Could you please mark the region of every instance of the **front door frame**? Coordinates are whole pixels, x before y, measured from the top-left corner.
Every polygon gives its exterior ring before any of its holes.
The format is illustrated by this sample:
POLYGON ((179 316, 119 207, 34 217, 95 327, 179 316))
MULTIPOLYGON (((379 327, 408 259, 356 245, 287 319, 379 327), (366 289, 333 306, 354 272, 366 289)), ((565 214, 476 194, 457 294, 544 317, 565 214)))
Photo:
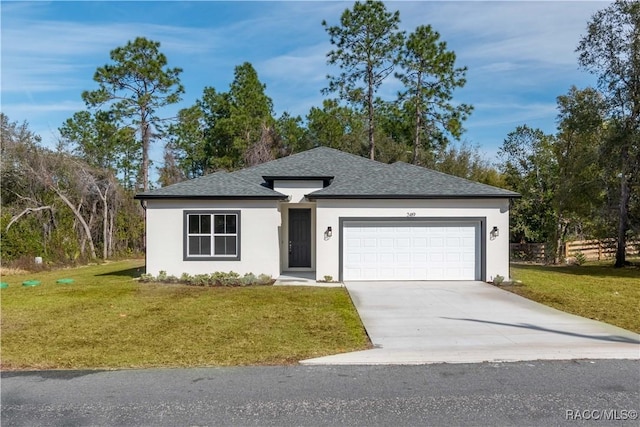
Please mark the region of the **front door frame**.
MULTIPOLYGON (((295 271, 313 271, 315 266, 314 231, 315 210, 310 206, 300 205, 302 206, 290 207, 287 210, 287 231, 284 243, 284 249, 286 270, 295 271), (291 211, 307 211, 308 213, 309 226, 308 245, 305 249, 308 250, 308 254, 309 260, 308 265, 300 266, 292 266, 292 261, 289 249, 289 245, 291 241, 291 211)), ((295 250, 296 244, 291 250, 295 250)))

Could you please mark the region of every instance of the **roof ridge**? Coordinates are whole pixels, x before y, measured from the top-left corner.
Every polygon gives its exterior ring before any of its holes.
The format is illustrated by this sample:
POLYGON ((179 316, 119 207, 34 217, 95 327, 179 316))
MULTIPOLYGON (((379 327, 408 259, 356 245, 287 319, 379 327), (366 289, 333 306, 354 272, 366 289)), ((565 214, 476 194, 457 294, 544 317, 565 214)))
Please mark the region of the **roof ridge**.
POLYGON ((319 146, 310 149, 295 153, 266 162, 255 165, 250 167, 244 168, 231 172, 233 175, 237 172, 243 172, 245 171, 250 172, 254 169, 261 167, 267 164, 275 164, 280 163, 286 160, 287 161, 293 157, 306 156, 316 152, 325 151, 330 151, 337 155, 344 157, 349 157, 357 159, 359 161, 363 161, 380 165, 384 165, 388 166, 388 164, 350 153, 326 146, 319 146))

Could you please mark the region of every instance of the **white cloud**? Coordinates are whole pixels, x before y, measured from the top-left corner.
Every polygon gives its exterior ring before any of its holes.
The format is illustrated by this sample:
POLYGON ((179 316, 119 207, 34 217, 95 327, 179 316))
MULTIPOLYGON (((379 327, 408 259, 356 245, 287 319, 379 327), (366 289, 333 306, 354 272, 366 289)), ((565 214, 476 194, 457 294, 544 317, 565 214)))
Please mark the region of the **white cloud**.
POLYGON ((327 45, 323 44, 318 44, 314 46, 308 46, 280 55, 272 57, 260 62, 256 66, 261 72, 260 74, 271 79, 276 78, 288 83, 325 82, 325 79, 327 70, 325 66, 327 45))
POLYGON ((457 53, 460 60, 466 65, 491 58, 491 60, 507 60, 512 62, 529 61, 564 66, 576 64, 575 48, 581 35, 586 31, 586 24, 593 13, 603 7, 603 2, 544 2, 495 1, 491 2, 431 2, 428 7, 414 2, 402 3, 389 3, 388 6, 398 6, 405 28, 411 31, 418 25, 431 24, 457 53))
POLYGON ((506 61, 502 61, 500 62, 492 62, 475 68, 476 71, 483 73, 495 73, 510 72, 522 69, 523 65, 512 62, 506 61))
POLYGON ((531 122, 539 119, 556 116, 557 106, 555 103, 519 103, 499 102, 497 103, 478 103, 474 105, 476 112, 469 121, 466 126, 467 128, 486 127, 490 127, 500 125, 514 125, 531 122))
POLYGON ((31 103, 9 104, 3 104, 3 109, 16 115, 24 115, 28 113, 39 114, 43 114, 51 112, 75 112, 85 108, 85 104, 80 101, 76 102, 72 101, 63 101, 58 103, 31 103))

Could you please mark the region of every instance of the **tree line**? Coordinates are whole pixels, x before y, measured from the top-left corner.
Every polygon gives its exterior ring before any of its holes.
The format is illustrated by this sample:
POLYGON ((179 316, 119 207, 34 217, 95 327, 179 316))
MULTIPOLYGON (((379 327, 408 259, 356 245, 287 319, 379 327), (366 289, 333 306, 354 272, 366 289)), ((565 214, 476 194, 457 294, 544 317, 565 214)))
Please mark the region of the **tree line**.
POLYGON ((576 49, 579 56, 579 66, 598 77, 597 88, 579 89, 573 86, 567 94, 558 97, 557 133, 549 135, 524 125, 509 133, 500 150, 503 174, 509 186, 523 195, 522 199, 514 204, 512 212, 512 238, 517 241, 546 242, 548 261, 557 263, 562 260, 561 244, 569 237, 594 238, 616 237, 616 267, 623 267, 626 262, 626 244, 628 239, 640 236, 640 202, 638 190, 640 183, 640 2, 618 0, 594 15, 576 49))
MULTIPOLYGON (((608 236, 617 231, 618 241, 638 233, 638 117, 637 113, 638 71, 638 12, 636 4, 620 0, 594 16, 578 49, 582 66, 600 77, 598 88, 573 89, 558 99, 558 132, 550 136, 523 124, 507 136, 500 151, 502 161, 494 166, 481 157, 477 148, 461 141, 465 122, 474 108, 454 101, 454 91, 465 86, 467 67, 456 65, 456 56, 430 25, 420 26, 408 34, 400 30, 400 14, 388 10, 382 1, 365 1, 345 10, 335 25, 322 21, 332 47, 326 59, 336 73, 328 75, 322 106, 312 106, 304 118, 286 112, 276 117, 272 101, 251 62, 235 66, 234 77, 226 91, 206 86, 194 105, 180 109, 176 117, 166 117, 166 107, 180 102, 184 89, 179 79, 183 69, 171 67, 158 42, 140 37, 110 52, 111 63, 97 68, 93 78, 98 88, 81 93, 86 107, 61 124, 57 149, 46 149, 25 124, 13 123, 2 114, 2 258, 8 260, 40 253, 51 259, 110 257, 119 253, 143 250, 143 210, 131 200, 134 192, 151 188, 149 150, 154 143, 164 143, 163 159, 158 167, 158 184, 164 186, 219 170, 235 170, 319 146, 327 146, 385 162, 406 161, 481 182, 520 191, 524 198, 513 202, 513 241, 549 241, 554 249, 570 236, 608 236), (394 76, 403 86, 394 99, 383 99, 376 94, 385 80, 394 76), (631 32, 610 31, 619 27, 631 32), (615 45, 618 53, 608 52, 615 45)), ((553 251, 549 259, 558 261, 558 251, 553 251)))
POLYGON ((42 146, 40 138, 29 130, 27 123, 11 122, 7 116, 0 112, 1 139, 1 185, 2 210, 0 221, 2 236, 1 254, 3 262, 18 260, 26 256, 32 261, 34 256, 42 256, 48 261, 63 263, 80 262, 100 257, 106 259, 115 255, 127 254, 139 251, 144 229, 143 218, 140 214, 140 207, 115 177, 114 170, 92 164, 66 151, 48 149, 42 146))

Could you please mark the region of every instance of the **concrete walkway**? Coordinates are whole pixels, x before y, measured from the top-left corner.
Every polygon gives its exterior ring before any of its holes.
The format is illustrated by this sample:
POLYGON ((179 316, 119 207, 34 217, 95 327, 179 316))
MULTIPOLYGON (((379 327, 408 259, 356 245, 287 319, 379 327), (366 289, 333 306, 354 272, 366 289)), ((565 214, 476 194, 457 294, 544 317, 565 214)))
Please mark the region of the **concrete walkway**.
POLYGON ((275 281, 274 285, 279 286, 305 286, 328 287, 343 287, 344 285, 339 282, 316 282, 316 271, 292 271, 285 271, 275 281))
POLYGON ((573 359, 640 359, 640 335, 611 325, 569 314, 534 302, 482 282, 347 282, 346 286, 375 348, 368 350, 305 360, 302 364, 407 364, 446 363, 474 363, 490 361, 562 360, 573 359))

